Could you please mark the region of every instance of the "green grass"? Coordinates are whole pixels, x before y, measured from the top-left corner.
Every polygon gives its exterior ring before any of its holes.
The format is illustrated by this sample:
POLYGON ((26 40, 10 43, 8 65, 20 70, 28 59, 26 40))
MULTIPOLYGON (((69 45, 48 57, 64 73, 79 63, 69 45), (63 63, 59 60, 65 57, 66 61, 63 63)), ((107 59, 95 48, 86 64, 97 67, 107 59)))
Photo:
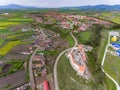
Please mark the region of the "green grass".
POLYGON ((37 51, 36 54, 44 53, 42 54, 46 55, 54 55, 58 52, 55 50, 50 50, 52 51, 48 50, 43 50, 45 51, 37 51))
POLYGON ((74 33, 74 35, 77 39, 79 43, 86 44, 87 44, 88 40, 89 41, 91 34, 91 32, 90 31, 86 31, 84 32, 74 33))
POLYGON ((105 80, 106 90, 117 90, 116 87, 116 86, 113 81, 111 81, 106 75, 105 80))
POLYGON ((1 37, 0 40, 0 46, 3 45, 4 41, 1 37))
POLYGON ((8 34, 12 32, 8 29, 0 29, 0 34, 8 34))
POLYGON ((12 74, 25 68, 23 66, 24 62, 8 62, 5 64, 7 64, 11 65, 7 72, 1 73, 3 69, 3 67, 0 67, 0 74, 1 72, 0 77, 10 75, 8 74, 12 74))
POLYGON ((34 20, 30 18, 11 18, 13 19, 8 19, 8 21, 17 22, 32 22, 34 20))
POLYGON ((78 73, 74 70, 73 69, 69 62, 69 61, 64 54, 60 59, 58 63, 58 81, 60 90, 98 90, 99 87, 100 90, 104 90, 103 86, 104 87, 102 84, 98 84, 97 82, 97 84, 92 80, 91 79, 87 80, 76 74, 78 73))
POLYGON ((12 66, 10 68, 8 72, 8 74, 10 74, 20 70, 23 69, 23 62, 15 62, 11 63, 12 66))
POLYGON ((110 20, 116 23, 120 24, 120 18, 118 17, 117 17, 110 19, 110 20))
POLYGON ((30 36, 35 33, 32 31, 23 32, 19 31, 20 32, 17 32, 10 34, 7 36, 6 37, 7 39, 14 38, 23 37, 31 35, 30 36))
POLYGON ((87 41, 90 37, 91 32, 82 32, 81 36, 84 41, 87 41))
POLYGON ((108 47, 108 50, 115 52, 115 51, 112 47, 108 47))
POLYGON ((119 78, 120 74, 120 58, 118 56, 114 56, 109 53, 107 53, 105 61, 104 66, 105 71, 119 83, 120 86, 120 76, 119 78))
POLYGON ((119 19, 120 15, 120 12, 105 12, 100 15, 102 16, 99 16, 99 18, 107 20, 109 20, 118 24, 120 24, 120 17, 119 19))
POLYGON ((68 40, 69 46, 69 47, 73 47, 75 42, 74 41, 73 37, 71 35, 67 35, 66 38, 67 42, 68 40))
POLYGON ((0 22, 0 27, 8 27, 12 25, 16 25, 20 22, 0 22))
POLYGON ((110 31, 108 30, 103 30, 101 33, 102 36, 101 39, 99 47, 97 48, 98 58, 100 64, 102 61, 102 57, 103 59, 105 49, 108 43, 108 36, 110 31))

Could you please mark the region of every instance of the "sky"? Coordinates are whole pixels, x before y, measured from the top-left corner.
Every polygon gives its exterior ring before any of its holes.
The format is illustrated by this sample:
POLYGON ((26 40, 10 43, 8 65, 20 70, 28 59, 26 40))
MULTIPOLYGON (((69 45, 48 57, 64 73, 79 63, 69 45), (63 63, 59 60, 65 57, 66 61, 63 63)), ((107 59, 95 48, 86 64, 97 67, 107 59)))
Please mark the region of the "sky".
POLYGON ((77 6, 92 5, 105 4, 109 5, 113 5, 120 4, 120 0, 0 0, 0 5, 16 4, 19 4, 25 6, 23 5, 27 6, 31 6, 42 7, 64 7, 73 6, 77 6))

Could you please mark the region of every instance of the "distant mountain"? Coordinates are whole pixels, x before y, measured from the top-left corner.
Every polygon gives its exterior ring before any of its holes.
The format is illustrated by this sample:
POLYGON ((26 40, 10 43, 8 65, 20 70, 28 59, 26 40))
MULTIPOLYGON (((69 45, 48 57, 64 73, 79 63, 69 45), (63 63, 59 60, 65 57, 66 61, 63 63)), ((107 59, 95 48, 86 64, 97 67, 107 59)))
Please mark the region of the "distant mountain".
POLYGON ((11 5, 1 6, 0 5, 0 9, 33 9, 38 7, 36 7, 25 6, 14 4, 9 4, 11 5))
POLYGON ((62 9, 73 9, 86 10, 109 10, 107 11, 112 10, 119 10, 120 12, 120 5, 107 5, 101 4, 102 5, 89 6, 91 5, 86 6, 82 6, 74 7, 62 7, 62 9))
MULTIPOLYGON (((73 7, 62 7, 56 9, 70 9, 84 10, 108 10, 108 11, 112 10, 116 10, 120 11, 120 5, 108 5, 100 4, 102 5, 89 6, 91 5, 85 6, 79 6, 75 7, 77 6, 73 7)), ((47 8, 41 8, 35 7, 25 6, 14 4, 9 4, 11 5, 1 6, 0 5, 0 9, 49 9, 47 8)), ((51 9, 55 9, 56 8, 49 8, 51 9)))

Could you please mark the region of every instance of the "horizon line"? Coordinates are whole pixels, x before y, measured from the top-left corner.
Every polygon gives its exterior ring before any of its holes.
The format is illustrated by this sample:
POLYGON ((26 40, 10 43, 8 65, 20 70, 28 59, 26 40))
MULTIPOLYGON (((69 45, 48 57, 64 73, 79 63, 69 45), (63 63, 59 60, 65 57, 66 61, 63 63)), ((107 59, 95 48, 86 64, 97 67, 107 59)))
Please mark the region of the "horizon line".
POLYGON ((89 6, 93 6, 104 5, 113 6, 120 5, 120 4, 101 4, 89 5, 81 5, 77 6, 79 5, 75 6, 65 6, 53 7, 42 6, 44 7, 40 6, 42 7, 38 6, 30 5, 25 5, 14 3, 10 3, 12 4, 8 4, 0 5, 1 6, 6 6, 13 5, 26 6, 30 7, 43 8, 57 8, 70 7, 76 7, 89 6))

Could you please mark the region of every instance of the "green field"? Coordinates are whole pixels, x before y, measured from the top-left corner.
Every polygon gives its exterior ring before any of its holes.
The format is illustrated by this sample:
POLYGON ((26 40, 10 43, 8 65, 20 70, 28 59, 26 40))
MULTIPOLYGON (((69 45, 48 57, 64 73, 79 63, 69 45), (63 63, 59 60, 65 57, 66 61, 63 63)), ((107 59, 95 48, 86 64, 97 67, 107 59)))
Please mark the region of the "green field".
POLYGON ((5 33, 6 34, 10 32, 9 30, 7 29, 11 26, 13 26, 18 25, 24 23, 26 23, 34 21, 33 19, 28 17, 24 17, 24 13, 23 12, 19 12, 17 13, 10 13, 10 15, 6 16, 2 15, 1 17, 0 15, 0 34, 4 34, 5 33), (9 32, 7 32, 8 30, 9 32))
POLYGON ((74 40, 72 36, 68 34, 66 37, 67 42, 68 40, 69 46, 69 47, 73 47, 74 45, 74 40))
POLYGON ((7 27, 11 25, 16 25, 20 22, 1 22, 0 20, 0 27, 7 27))
POLYGON ((118 56, 114 56, 109 53, 107 53, 105 61, 104 66, 105 71, 112 77, 120 84, 120 76, 119 78, 120 74, 120 58, 118 56))
POLYGON ((15 62, 11 63, 12 66, 10 68, 8 72, 8 74, 10 74, 20 70, 23 69, 23 62, 15 62))
POLYGON ((55 50, 50 50, 52 51, 48 50, 43 50, 45 51, 37 51, 36 54, 44 53, 42 54, 46 55, 54 55, 58 52, 55 50))
POLYGON ((4 40, 0 38, 0 46, 3 45, 4 40))
POLYGON ((113 81, 111 81, 106 75, 105 78, 105 82, 106 90, 117 90, 116 87, 116 86, 113 81))
POLYGON ((35 33, 32 31, 20 32, 22 31, 17 31, 13 33, 12 33, 7 36, 6 35, 6 39, 19 38, 21 37, 24 38, 28 36, 33 36, 31 35, 35 33))
POLYGON ((8 29, 0 29, 0 34, 10 34, 12 32, 8 29))
POLYGON ((97 48, 98 58, 100 64, 102 61, 102 60, 104 53, 106 47, 108 43, 108 37, 110 30, 102 30, 101 35, 102 35, 99 47, 97 48))
POLYGON ((86 44, 87 44, 87 43, 89 40, 91 36, 91 32, 90 31, 86 31, 84 32, 74 33, 74 35, 77 39, 79 43, 86 44))
POLYGON ((11 41, 6 44, 6 45, 1 48, 0 49, 0 55, 3 56, 7 54, 10 50, 21 42, 22 41, 17 40, 19 41, 11 41))
POLYGON ((120 24, 120 12, 106 12, 102 13, 99 17, 99 18, 112 21, 113 22, 120 24))
POLYGON ((30 18, 11 18, 13 19, 8 19, 8 21, 17 22, 32 22, 34 20, 30 18))

